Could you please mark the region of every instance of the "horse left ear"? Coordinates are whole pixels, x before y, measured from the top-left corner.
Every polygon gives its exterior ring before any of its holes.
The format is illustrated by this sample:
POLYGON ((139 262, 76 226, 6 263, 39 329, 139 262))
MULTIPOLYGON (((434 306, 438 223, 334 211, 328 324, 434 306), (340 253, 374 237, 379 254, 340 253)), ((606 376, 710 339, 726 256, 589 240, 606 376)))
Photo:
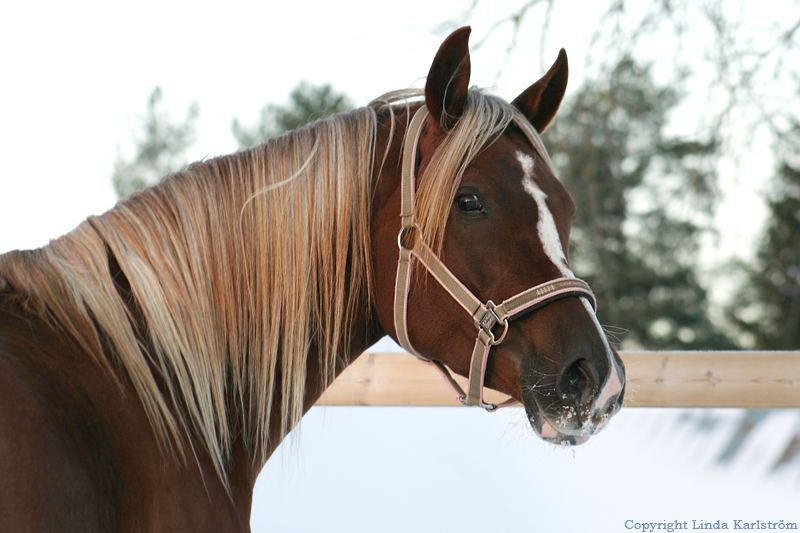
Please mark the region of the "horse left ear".
POLYGON ((453 127, 463 112, 467 99, 471 66, 468 45, 468 41, 471 29, 468 25, 452 32, 441 45, 434 59, 427 77, 425 89, 425 99, 428 110, 443 130, 447 131, 453 127))
POLYGON ((565 92, 568 78, 568 64, 566 52, 562 47, 559 53, 557 59, 545 75, 514 99, 512 103, 524 114, 539 133, 543 133, 556 114, 565 92))

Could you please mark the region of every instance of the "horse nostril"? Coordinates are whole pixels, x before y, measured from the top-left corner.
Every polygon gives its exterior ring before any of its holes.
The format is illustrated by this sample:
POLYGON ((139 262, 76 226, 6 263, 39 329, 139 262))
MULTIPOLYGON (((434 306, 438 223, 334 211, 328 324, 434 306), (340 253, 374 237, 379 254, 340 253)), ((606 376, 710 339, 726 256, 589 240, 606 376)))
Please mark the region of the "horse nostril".
POLYGON ((582 405, 593 396, 595 385, 591 368, 587 360, 582 358, 575 361, 563 370, 559 380, 559 391, 565 399, 568 398, 574 401, 576 405, 582 405))

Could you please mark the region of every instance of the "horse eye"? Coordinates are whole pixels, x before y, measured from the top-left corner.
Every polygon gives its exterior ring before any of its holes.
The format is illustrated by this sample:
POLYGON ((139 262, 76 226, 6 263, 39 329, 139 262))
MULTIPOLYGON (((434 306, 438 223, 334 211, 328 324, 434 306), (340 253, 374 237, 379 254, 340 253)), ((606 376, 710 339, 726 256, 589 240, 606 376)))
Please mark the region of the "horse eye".
POLYGON ((478 212, 483 211, 483 206, 477 195, 470 193, 459 195, 456 199, 456 204, 459 210, 463 212, 478 212))

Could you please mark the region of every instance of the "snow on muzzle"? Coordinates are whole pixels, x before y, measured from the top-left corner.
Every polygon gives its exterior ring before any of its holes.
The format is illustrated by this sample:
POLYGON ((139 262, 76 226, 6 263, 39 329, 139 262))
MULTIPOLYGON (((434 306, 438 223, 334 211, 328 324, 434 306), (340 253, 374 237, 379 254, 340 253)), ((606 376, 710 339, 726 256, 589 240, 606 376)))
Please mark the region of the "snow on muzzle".
POLYGON ((603 429, 610 419, 621 407, 624 395, 625 372, 623 364, 614 350, 610 349, 607 355, 610 365, 593 365, 587 358, 581 358, 567 364, 560 373, 544 373, 533 368, 533 363, 524 364, 521 380, 524 404, 529 421, 534 429, 543 439, 553 443, 577 445, 586 442, 590 436, 603 429), (599 372, 596 367, 607 367, 608 372, 599 372))

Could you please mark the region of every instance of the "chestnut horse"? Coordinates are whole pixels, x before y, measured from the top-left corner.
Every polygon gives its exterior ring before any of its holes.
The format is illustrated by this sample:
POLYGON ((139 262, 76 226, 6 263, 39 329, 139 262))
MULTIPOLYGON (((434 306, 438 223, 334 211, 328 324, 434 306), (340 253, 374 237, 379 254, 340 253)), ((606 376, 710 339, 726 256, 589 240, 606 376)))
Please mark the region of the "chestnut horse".
POLYGON ((459 393, 463 403, 495 408, 482 400, 484 383, 523 404, 534 430, 553 443, 580 443, 598 430, 621 405, 625 378, 621 361, 608 343, 595 315, 592 291, 568 269, 567 249, 574 202, 555 176, 538 135, 553 120, 567 84, 567 60, 563 50, 549 71, 510 103, 469 87, 468 27, 450 34, 435 56, 423 91, 391 92, 362 109, 323 120, 246 151, 193 164, 39 249, 0 255, 0 531, 247 531, 255 477, 277 446, 337 375, 367 347, 387 333, 422 358, 470 378, 469 392, 459 393))

